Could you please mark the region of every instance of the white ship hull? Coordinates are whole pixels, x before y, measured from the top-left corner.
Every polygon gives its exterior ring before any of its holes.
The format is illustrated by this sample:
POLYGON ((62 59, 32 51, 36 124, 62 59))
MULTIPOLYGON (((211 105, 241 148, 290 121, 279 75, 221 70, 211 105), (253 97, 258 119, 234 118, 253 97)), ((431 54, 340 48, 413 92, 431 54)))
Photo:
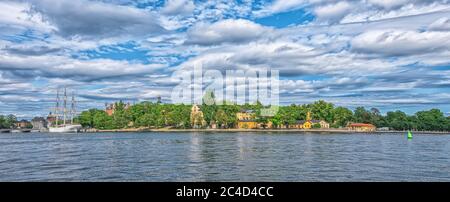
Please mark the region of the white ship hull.
POLYGON ((53 127, 49 127, 49 132, 52 133, 76 133, 83 127, 80 125, 64 125, 66 126, 53 127))

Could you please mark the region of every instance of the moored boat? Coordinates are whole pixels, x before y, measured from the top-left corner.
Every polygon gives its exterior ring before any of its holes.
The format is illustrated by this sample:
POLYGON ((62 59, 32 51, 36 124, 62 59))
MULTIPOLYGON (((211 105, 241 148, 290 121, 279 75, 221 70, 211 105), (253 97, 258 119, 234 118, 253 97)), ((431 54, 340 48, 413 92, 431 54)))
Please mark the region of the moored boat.
POLYGON ((68 124, 66 125, 53 127, 49 127, 49 132, 54 133, 75 133, 79 132, 82 127, 81 125, 77 124, 68 124))

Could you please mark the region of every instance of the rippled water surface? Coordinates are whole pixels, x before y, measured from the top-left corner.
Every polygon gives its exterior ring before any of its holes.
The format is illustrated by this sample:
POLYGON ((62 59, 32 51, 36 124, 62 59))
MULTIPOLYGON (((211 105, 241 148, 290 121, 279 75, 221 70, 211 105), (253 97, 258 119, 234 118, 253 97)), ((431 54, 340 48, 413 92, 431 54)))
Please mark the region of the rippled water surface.
POLYGON ((384 134, 339 134, 277 133, 252 133, 111 133, 65 134, 25 133, 0 134, 0 181, 450 181, 450 135, 415 135, 413 140, 408 141, 404 135, 384 134))

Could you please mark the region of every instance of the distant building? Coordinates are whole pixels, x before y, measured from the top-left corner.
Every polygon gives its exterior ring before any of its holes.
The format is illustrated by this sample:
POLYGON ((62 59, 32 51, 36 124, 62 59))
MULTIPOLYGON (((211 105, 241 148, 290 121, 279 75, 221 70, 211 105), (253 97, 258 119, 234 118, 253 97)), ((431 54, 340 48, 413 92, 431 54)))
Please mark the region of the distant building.
POLYGON ((330 128, 330 124, 323 120, 312 120, 311 117, 311 113, 309 112, 307 112, 306 120, 298 120, 294 125, 290 125, 289 128, 306 129, 310 129, 312 128, 314 124, 320 124, 320 128, 330 128))
POLYGON ((320 126, 320 128, 324 128, 326 129, 330 127, 329 123, 325 122, 327 121, 319 120, 311 120, 307 121, 303 120, 299 120, 292 126, 290 128, 307 129, 313 128, 314 123, 315 124, 319 124, 320 126))
POLYGON ((29 128, 30 128, 31 124, 29 121, 23 119, 23 120, 18 121, 15 123, 15 127, 20 129, 29 128))
POLYGON ((256 120, 256 115, 253 110, 243 110, 237 113, 236 114, 238 121, 237 128, 240 129, 254 129, 258 127, 258 124, 256 120))
POLYGON ((263 129, 272 128, 274 127, 273 122, 269 121, 266 123, 258 123, 257 128, 263 129))
POLYGON ((32 129, 35 130, 42 130, 47 128, 47 120, 45 118, 41 117, 34 117, 31 121, 31 123, 33 127, 32 129))
POLYGON ((378 131, 388 131, 391 129, 388 127, 381 127, 376 129, 378 131))
POLYGON ((217 125, 215 121, 213 119, 210 124, 210 129, 217 129, 217 125))
POLYGON ((314 124, 316 123, 320 124, 320 127, 323 128, 327 129, 330 128, 330 124, 327 122, 323 120, 312 120, 310 121, 314 124))
MULTIPOLYGON (((112 116, 114 113, 117 107, 117 104, 115 103, 110 104, 106 103, 105 104, 105 112, 109 115, 107 116, 112 116)), ((124 109, 127 109, 131 107, 131 105, 132 104, 128 103, 126 105, 125 103, 124 109)))
POLYGON ((115 103, 113 104, 109 104, 109 106, 106 102, 105 105, 105 112, 109 115, 107 116, 112 116, 115 110, 115 103))
POLYGON ((191 113, 190 118, 192 128, 202 128, 206 126, 206 121, 204 119, 203 113, 198 106, 194 104, 191 109, 191 113))
POLYGON ((57 118, 58 117, 54 115, 50 112, 46 119, 47 125, 47 126, 51 126, 56 123, 57 118))
POLYGON ((352 123, 347 126, 347 127, 349 130, 356 131, 368 132, 372 132, 376 131, 376 127, 375 126, 371 124, 361 123, 352 123))

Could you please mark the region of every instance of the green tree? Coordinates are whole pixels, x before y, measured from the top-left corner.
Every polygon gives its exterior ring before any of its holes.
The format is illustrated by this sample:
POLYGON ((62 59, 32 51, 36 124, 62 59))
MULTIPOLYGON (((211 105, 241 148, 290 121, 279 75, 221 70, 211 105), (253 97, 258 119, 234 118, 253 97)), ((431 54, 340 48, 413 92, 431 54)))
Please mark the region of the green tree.
POLYGON ((4 116, 3 127, 6 128, 14 128, 14 126, 17 121, 17 117, 15 115, 11 114, 7 115, 5 118, 4 116))
POLYGON ((336 107, 333 111, 334 121, 333 126, 336 127, 344 127, 352 120, 353 116, 353 112, 350 110, 344 107, 336 107))
POLYGON ((145 111, 146 107, 145 103, 141 103, 133 105, 129 108, 129 112, 131 119, 131 121, 136 122, 137 119, 145 114, 145 111))
POLYGON ((113 122, 112 117, 108 116, 108 115, 106 112, 102 111, 96 111, 93 118, 94 128, 99 129, 112 129, 116 128, 113 124, 113 122))
POLYGON ((403 112, 398 110, 394 112, 387 112, 386 117, 386 121, 387 126, 395 130, 406 130, 411 129, 411 126, 408 121, 408 116, 403 112))
POLYGON ((274 128, 278 128, 282 125, 281 116, 278 112, 276 115, 269 119, 272 123, 274 128))
POLYGON ((314 123, 313 125, 312 123, 312 128, 316 129, 321 128, 321 127, 320 123, 314 123))
POLYGON ((420 111, 416 113, 418 123, 418 129, 421 130, 434 131, 432 130, 441 131, 448 129, 448 123, 446 118, 442 112, 438 109, 432 109, 428 111, 420 111))
POLYGON ((89 109, 89 110, 81 112, 81 113, 77 119, 77 120, 83 127, 92 128, 94 127, 94 117, 96 113, 102 113, 103 111, 104 110, 93 109, 89 109))
POLYGON ((230 118, 228 116, 223 109, 219 109, 215 115, 214 119, 215 119, 217 126, 221 128, 222 126, 226 127, 228 126, 228 122, 230 118))
POLYGON ((371 115, 369 111, 368 111, 363 107, 357 107, 354 112, 353 120, 354 122, 365 123, 371 123, 371 115))
POLYGON ((370 123, 372 123, 374 125, 378 127, 383 127, 381 126, 385 125, 384 117, 381 114, 379 110, 380 109, 375 108, 371 108, 370 111, 370 123))
POLYGON ((0 115, 0 129, 2 129, 7 128, 6 123, 6 117, 4 115, 0 115))
POLYGON ((139 126, 150 127, 154 127, 158 124, 156 122, 157 118, 156 114, 152 113, 147 113, 141 116, 137 119, 137 122, 139 126))
POLYGON ((314 102, 311 106, 312 119, 324 120, 329 123, 333 123, 334 121, 334 116, 333 112, 334 106, 332 103, 328 103, 322 100, 321 100, 314 102))
POLYGON ((218 105, 218 110, 223 110, 226 118, 226 123, 225 128, 232 128, 236 127, 237 123, 238 119, 237 121, 236 113, 239 112, 240 108, 238 105, 234 104, 228 104, 226 105, 218 105))

